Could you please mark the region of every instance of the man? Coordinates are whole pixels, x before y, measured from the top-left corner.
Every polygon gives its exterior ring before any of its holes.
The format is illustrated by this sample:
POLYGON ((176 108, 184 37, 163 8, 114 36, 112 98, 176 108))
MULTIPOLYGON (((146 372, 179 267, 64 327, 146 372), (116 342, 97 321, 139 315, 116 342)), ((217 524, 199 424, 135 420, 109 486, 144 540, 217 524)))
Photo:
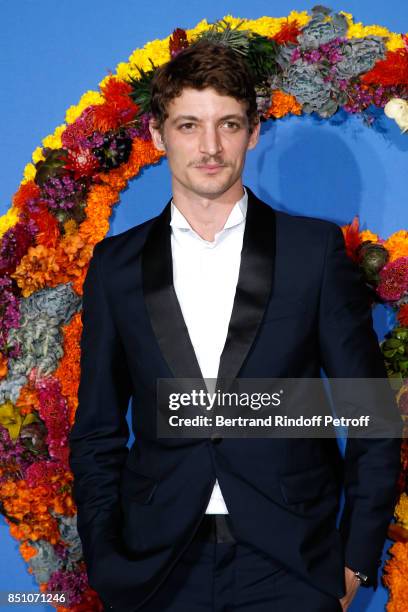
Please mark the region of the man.
MULTIPOLYGON (((107 608, 124 612, 239 610, 251 612, 306 610, 311 612, 347 609, 361 582, 376 586, 380 556, 393 510, 399 463, 398 439, 348 439, 344 463, 345 505, 338 531, 336 527, 340 478, 338 449, 335 439, 158 438, 156 428, 156 381, 160 378, 230 378, 319 377, 321 366, 330 378, 386 378, 386 374, 373 328, 367 293, 358 270, 346 255, 341 231, 334 223, 289 215, 272 209, 241 183, 246 151, 255 147, 261 132, 252 78, 243 59, 228 47, 203 41, 183 51, 156 72, 152 88, 150 132, 156 148, 166 151, 171 174, 173 197, 159 216, 96 245, 84 286, 79 405, 70 438, 70 464, 75 477, 74 494, 78 509, 78 525, 90 583, 99 593, 107 608), (129 431, 125 416, 131 396, 134 444, 127 450, 129 431)), ((397 410, 390 398, 390 412, 397 410)))

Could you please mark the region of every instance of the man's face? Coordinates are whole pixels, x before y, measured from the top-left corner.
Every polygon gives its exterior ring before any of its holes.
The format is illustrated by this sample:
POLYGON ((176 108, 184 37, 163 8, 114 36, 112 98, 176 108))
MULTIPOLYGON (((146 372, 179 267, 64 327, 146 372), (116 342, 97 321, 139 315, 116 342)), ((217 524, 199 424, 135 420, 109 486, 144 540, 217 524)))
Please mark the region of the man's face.
POLYGON ((168 108, 168 116, 163 125, 162 136, 150 121, 150 130, 155 146, 160 150, 166 151, 173 181, 173 191, 178 188, 186 193, 191 192, 204 198, 215 198, 221 195, 241 179, 247 150, 255 146, 259 137, 260 123, 256 125, 250 135, 245 102, 238 101, 232 97, 218 94, 212 87, 201 90, 185 88, 180 96, 170 102, 168 108))

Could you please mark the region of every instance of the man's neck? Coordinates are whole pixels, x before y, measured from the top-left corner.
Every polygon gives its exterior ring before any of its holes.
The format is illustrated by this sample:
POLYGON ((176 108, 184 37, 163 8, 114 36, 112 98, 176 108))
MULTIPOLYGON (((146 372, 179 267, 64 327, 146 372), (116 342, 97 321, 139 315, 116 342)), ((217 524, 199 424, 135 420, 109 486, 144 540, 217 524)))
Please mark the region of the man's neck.
POLYGON ((206 198, 195 195, 191 196, 191 192, 187 195, 179 190, 173 190, 173 203, 181 213, 187 220, 190 225, 199 236, 205 240, 212 242, 218 232, 222 230, 234 206, 244 196, 244 189, 241 183, 232 187, 234 187, 215 199, 206 198))

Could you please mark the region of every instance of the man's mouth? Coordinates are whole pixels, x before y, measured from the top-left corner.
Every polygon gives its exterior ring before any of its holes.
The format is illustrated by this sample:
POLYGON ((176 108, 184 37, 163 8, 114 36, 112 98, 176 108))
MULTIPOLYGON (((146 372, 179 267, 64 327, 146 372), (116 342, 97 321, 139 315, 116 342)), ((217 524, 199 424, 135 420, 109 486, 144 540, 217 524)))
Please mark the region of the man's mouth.
POLYGON ((203 171, 209 172, 210 173, 214 173, 218 171, 222 168, 225 167, 221 164, 202 164, 195 167, 203 171))

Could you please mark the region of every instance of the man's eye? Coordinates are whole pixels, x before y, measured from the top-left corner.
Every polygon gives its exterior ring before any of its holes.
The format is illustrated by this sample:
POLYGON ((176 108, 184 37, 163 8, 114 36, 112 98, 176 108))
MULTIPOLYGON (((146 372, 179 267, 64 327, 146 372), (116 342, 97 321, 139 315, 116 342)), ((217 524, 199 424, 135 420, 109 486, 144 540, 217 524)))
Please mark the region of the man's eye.
POLYGON ((179 127, 181 128, 185 128, 189 129, 195 124, 191 123, 187 123, 183 124, 179 127))
POLYGON ((225 124, 227 127, 235 129, 240 127, 239 124, 233 121, 226 121, 225 124))

